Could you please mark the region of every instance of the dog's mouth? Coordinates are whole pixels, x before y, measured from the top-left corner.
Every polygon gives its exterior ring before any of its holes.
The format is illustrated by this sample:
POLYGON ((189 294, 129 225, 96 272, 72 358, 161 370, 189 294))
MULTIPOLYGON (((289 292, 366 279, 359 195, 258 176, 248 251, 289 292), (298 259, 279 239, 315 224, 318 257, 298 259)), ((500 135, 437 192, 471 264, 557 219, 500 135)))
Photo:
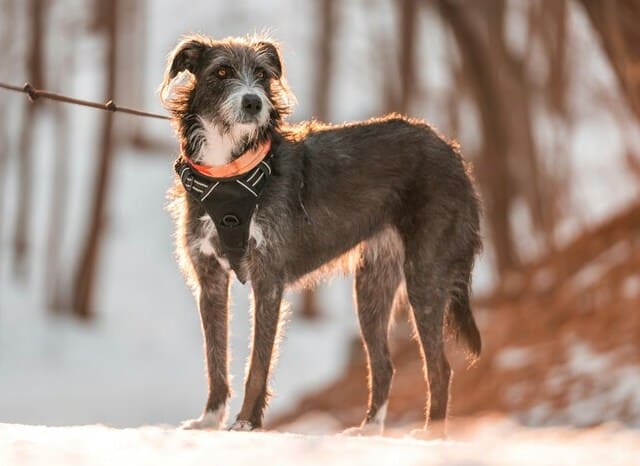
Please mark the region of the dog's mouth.
POLYGON ((254 125, 258 126, 260 121, 257 115, 254 115, 242 114, 242 116, 238 119, 237 123, 242 124, 250 125, 254 125))
POLYGON ((242 121, 239 121, 229 127, 227 133, 233 142, 232 158, 234 158, 245 151, 252 146, 255 145, 259 138, 261 133, 261 128, 256 118, 251 116, 249 119, 242 118, 242 121))
POLYGON ((265 127, 268 125, 268 113, 263 111, 256 113, 250 113, 246 112, 241 109, 237 109, 231 114, 222 111, 218 111, 209 115, 207 119, 219 125, 225 130, 233 133, 240 129, 243 132, 261 131, 265 127))

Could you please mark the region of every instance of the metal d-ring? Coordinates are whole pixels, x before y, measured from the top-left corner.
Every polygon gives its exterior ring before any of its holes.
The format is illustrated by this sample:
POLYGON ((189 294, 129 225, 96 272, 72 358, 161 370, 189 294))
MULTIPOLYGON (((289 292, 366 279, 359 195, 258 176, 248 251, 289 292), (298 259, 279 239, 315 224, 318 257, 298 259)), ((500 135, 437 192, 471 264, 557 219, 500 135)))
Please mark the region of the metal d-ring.
POLYGON ((225 215, 224 215, 221 222, 223 226, 228 227, 236 227, 240 225, 240 221, 238 217, 236 215, 232 214, 227 214, 225 215))

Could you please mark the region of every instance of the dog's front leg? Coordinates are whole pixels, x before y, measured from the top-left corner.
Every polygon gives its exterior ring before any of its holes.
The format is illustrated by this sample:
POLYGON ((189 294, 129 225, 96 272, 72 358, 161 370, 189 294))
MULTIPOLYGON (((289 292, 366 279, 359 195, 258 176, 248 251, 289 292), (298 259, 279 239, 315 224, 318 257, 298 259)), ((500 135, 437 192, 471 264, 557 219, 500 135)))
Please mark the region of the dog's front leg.
POLYGON ((253 318, 253 339, 249 370, 245 384, 245 394, 242 408, 231 430, 251 430, 261 427, 263 414, 268 398, 268 380, 271 363, 273 359, 279 320, 280 308, 283 290, 283 283, 272 280, 260 280, 252 284, 254 301, 253 318))
POLYGON ((200 418, 183 423, 182 427, 188 429, 219 429, 224 422, 226 415, 226 406, 230 393, 228 378, 228 312, 229 290, 229 274, 214 260, 206 260, 194 264, 200 286, 196 296, 201 319, 205 343, 205 352, 208 376, 208 398, 204 412, 200 418))

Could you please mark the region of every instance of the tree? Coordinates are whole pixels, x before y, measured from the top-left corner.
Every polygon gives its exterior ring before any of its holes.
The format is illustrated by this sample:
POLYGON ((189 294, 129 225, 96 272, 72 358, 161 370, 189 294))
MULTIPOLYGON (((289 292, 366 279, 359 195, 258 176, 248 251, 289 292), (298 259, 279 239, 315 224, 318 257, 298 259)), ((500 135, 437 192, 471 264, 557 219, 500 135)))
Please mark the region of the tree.
POLYGON ((640 21, 640 4, 633 0, 615 0, 606 2, 594 0, 580 0, 586 11, 593 27, 599 37, 605 52, 620 84, 621 90, 627 99, 632 112, 640 119, 640 29, 638 25, 640 21))
POLYGON ((399 53, 400 57, 400 96, 397 111, 403 114, 408 114, 410 110, 411 97, 415 94, 416 83, 418 77, 416 71, 416 51, 415 46, 418 42, 417 38, 418 30, 417 25, 418 21, 419 5, 418 0, 406 0, 398 3, 399 15, 399 29, 401 40, 399 53))
POLYGON ((496 111, 500 97, 495 84, 495 69, 487 65, 489 61, 486 48, 477 28, 472 22, 464 6, 456 2, 443 0, 438 3, 441 18, 450 28, 460 52, 464 75, 470 77, 469 86, 478 110, 482 133, 483 147, 480 154, 480 161, 476 165, 491 232, 491 237, 495 250, 496 268, 500 274, 516 267, 518 259, 509 221, 510 215, 510 203, 513 193, 512 181, 508 171, 508 148, 505 131, 506 124, 500 112, 496 111))
MULTIPOLYGON (((316 40, 317 57, 315 75, 314 104, 314 117, 326 122, 330 115, 330 102, 334 63, 334 46, 333 39, 337 30, 336 9, 336 0, 322 0, 318 2, 320 23, 316 40)), ((302 291, 301 315, 309 319, 317 317, 319 313, 315 299, 315 293, 313 289, 306 289, 302 291)))
MULTIPOLYGON (((29 247, 31 202, 32 154, 36 120, 40 106, 27 104, 25 108, 18 150, 18 155, 17 214, 13 238, 14 252, 14 274, 23 279, 27 272, 27 256, 29 247)), ((30 44, 28 51, 26 71, 31 84, 38 88, 45 85, 43 65, 44 59, 44 21, 48 4, 46 0, 29 0, 28 9, 30 44)))
MULTIPOLYGON (((529 217, 533 236, 539 244, 540 253, 555 249, 554 232, 566 190, 567 164, 554 160, 552 165, 544 158, 534 133, 536 118, 554 116, 560 121, 568 121, 565 103, 568 86, 566 71, 566 2, 542 0, 521 5, 521 13, 526 21, 527 45, 520 51, 509 45, 506 30, 508 3, 504 0, 490 0, 468 4, 447 0, 439 0, 436 4, 440 19, 450 32, 459 54, 461 72, 457 75, 463 83, 451 91, 457 93, 467 93, 477 112, 477 121, 480 128, 481 142, 474 161, 474 165, 483 199, 496 270, 501 277, 520 268, 522 261, 519 245, 512 228, 512 217, 517 200, 521 201, 529 217), (534 47, 538 47, 549 71, 544 82, 537 82, 529 73, 534 47)), ((556 141, 562 138, 556 134, 556 141)))
MULTIPOLYGON (((104 225, 106 201, 113 163, 114 153, 113 122, 113 113, 105 111, 100 134, 98 164, 91 204, 89 224, 82 249, 74 281, 73 313, 80 318, 90 318, 93 314, 92 308, 98 262, 101 250, 101 239, 104 225)), ((114 0, 110 3, 96 0, 97 11, 96 26, 105 34, 106 46, 106 60, 105 64, 106 76, 104 94, 109 97, 115 96, 117 84, 116 73, 117 64, 118 36, 117 20, 120 0, 114 0)))
MULTIPOLYGON (((8 158, 10 147, 10 140, 8 128, 8 120, 9 106, 4 100, 4 95, 0 101, 0 245, 2 242, 4 227, 4 211, 6 176, 8 165, 8 158)), ((12 42, 14 37, 15 13, 15 0, 3 0, 0 5, 4 13, 0 21, 0 46, 6 52, 0 55, 0 69, 3 73, 2 78, 9 78, 10 65, 11 61, 12 42)))
MULTIPOLYGON (((68 284, 62 282, 66 274, 60 274, 60 246, 63 242, 63 234, 67 216, 68 200, 70 132, 68 113, 68 107, 63 105, 52 105, 55 140, 53 156, 54 160, 48 223, 46 241, 46 249, 48 253, 45 260, 44 294, 48 309, 58 313, 70 309, 70 298, 68 290, 68 284)), ((75 38, 76 32, 75 25, 71 23, 65 18, 57 36, 60 53, 56 55, 56 71, 52 79, 54 86, 58 92, 64 93, 68 87, 66 77, 73 73, 74 66, 75 38)))

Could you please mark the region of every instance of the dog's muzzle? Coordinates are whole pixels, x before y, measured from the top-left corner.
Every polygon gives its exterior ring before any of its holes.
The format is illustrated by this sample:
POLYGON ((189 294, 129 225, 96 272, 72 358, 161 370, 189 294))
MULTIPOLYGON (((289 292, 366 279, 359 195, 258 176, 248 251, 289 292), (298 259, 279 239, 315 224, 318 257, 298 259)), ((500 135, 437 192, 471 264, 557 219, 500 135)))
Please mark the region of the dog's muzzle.
POLYGON ((255 117, 259 114, 262 109, 262 101, 260 97, 255 94, 245 94, 242 98, 241 104, 242 108, 244 114, 248 116, 255 117))

